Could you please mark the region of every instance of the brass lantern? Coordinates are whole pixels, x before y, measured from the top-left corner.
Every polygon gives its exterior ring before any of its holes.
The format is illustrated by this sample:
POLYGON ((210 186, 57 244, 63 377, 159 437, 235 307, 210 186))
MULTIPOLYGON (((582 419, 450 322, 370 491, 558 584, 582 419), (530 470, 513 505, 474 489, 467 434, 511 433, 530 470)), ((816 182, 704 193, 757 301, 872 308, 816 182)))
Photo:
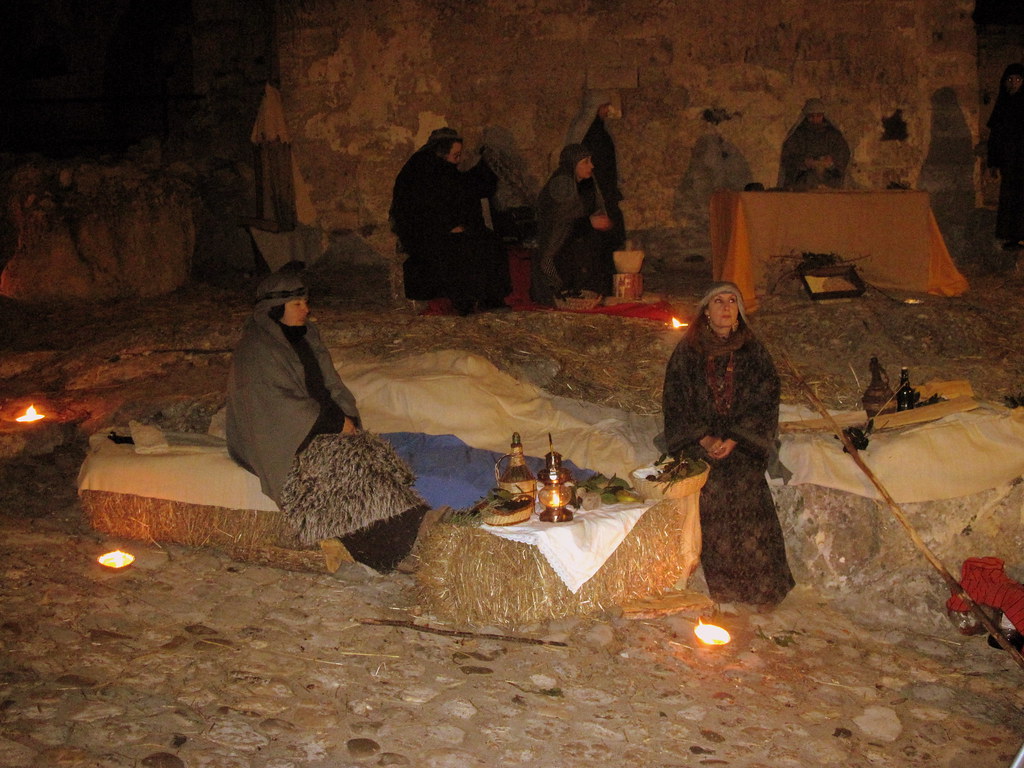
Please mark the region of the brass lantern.
MULTIPOLYGON (((537 496, 542 508, 539 519, 545 522, 564 522, 573 520, 573 511, 568 507, 574 496, 574 482, 568 470, 563 467, 561 454, 555 451, 552 446, 545 456, 545 465, 538 479, 540 485, 537 496)), ((549 446, 551 446, 551 438, 549 434, 549 446)))

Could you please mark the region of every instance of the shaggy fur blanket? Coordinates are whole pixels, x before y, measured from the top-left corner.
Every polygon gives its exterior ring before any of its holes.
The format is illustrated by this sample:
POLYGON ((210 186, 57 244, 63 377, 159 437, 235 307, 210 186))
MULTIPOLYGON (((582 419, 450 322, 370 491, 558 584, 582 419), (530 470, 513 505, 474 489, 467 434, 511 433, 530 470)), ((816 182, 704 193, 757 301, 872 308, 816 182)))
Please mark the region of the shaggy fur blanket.
POLYGON ((391 444, 369 432, 362 431, 350 435, 334 434, 317 436, 293 462, 282 492, 282 510, 303 544, 310 545, 327 538, 342 537, 374 523, 394 517, 415 506, 425 505, 423 499, 410 488, 416 477, 397 454, 391 444))

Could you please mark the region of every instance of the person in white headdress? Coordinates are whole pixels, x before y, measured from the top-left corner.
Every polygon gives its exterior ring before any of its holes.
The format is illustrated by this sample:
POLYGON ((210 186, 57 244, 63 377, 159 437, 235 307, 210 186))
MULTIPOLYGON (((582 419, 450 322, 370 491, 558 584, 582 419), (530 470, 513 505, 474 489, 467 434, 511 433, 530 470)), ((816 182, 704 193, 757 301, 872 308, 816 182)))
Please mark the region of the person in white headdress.
POLYGON ((850 149, 842 133, 826 116, 824 103, 819 97, 806 100, 800 119, 789 132, 783 144, 780 164, 779 187, 791 191, 803 191, 821 188, 840 188, 845 186, 846 173, 850 158, 850 149))

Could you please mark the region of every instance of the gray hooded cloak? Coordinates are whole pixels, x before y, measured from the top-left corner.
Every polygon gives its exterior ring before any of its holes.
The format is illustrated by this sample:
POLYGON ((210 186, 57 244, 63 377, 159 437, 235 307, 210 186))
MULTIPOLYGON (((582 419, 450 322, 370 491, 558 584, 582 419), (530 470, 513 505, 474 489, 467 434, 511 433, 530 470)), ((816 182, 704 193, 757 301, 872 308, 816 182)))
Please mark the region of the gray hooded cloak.
MULTIPOLYGON (((228 384, 226 433, 229 451, 233 458, 259 477, 263 492, 280 505, 281 493, 297 450, 309 434, 320 414, 320 405, 308 392, 302 363, 275 320, 267 314, 272 308, 308 294, 298 275, 277 273, 269 276, 259 285, 257 302, 233 355, 228 384)), ((327 390, 344 413, 358 423, 359 415, 354 396, 338 376, 329 353, 322 341, 315 323, 307 322, 306 339, 319 364, 327 390)))

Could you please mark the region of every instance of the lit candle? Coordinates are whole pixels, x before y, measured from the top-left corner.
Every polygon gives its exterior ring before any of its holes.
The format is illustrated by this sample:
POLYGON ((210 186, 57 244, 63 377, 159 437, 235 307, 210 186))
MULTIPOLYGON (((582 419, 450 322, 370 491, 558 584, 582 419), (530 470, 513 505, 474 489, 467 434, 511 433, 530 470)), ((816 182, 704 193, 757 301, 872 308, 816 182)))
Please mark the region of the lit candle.
POLYGON ((695 635, 700 641, 708 645, 724 645, 731 641, 731 637, 727 630, 712 624, 705 624, 702 620, 698 619, 698 623, 694 630, 695 635))
POLYGON ((33 404, 27 408, 25 414, 16 418, 16 421, 21 422, 33 422, 45 418, 44 415, 37 412, 33 404))
POLYGON ((119 569, 128 566, 134 561, 135 557, 131 554, 118 550, 103 554, 99 557, 98 562, 107 567, 114 569, 119 569))

